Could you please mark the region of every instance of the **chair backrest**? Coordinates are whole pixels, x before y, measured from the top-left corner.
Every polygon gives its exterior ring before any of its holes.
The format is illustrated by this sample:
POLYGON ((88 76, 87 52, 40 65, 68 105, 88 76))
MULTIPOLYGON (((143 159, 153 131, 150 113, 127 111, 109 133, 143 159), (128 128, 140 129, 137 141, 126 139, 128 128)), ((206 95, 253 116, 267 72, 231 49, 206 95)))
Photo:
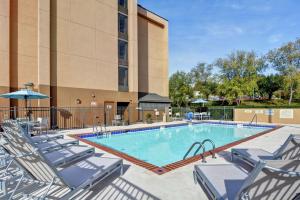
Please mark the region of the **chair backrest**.
POLYGON ((273 157, 278 158, 285 160, 300 160, 300 136, 292 135, 290 135, 286 141, 284 143, 278 150, 273 157))
POLYGON ((37 120, 40 124, 42 126, 48 126, 48 118, 42 117, 44 118, 38 117, 37 120))
POLYGON ((7 142, 8 143, 2 146, 12 155, 17 157, 15 159, 31 176, 40 181, 47 182, 51 182, 55 178, 57 184, 66 185, 60 178, 56 169, 49 164, 49 160, 48 162, 37 148, 36 150, 33 145, 27 139, 22 132, 23 131, 16 121, 5 121, 3 124, 4 133, 3 134, 7 142), (19 156, 22 155, 27 155, 29 156, 19 156))
POLYGON ((121 115, 115 115, 115 118, 113 119, 117 120, 121 120, 121 115))
POLYGON ((270 199, 275 200, 289 199, 293 199, 300 190, 300 160, 269 160, 264 163, 260 162, 252 171, 249 176, 246 180, 239 194, 236 199, 242 199, 243 195, 247 196, 250 200, 270 199))

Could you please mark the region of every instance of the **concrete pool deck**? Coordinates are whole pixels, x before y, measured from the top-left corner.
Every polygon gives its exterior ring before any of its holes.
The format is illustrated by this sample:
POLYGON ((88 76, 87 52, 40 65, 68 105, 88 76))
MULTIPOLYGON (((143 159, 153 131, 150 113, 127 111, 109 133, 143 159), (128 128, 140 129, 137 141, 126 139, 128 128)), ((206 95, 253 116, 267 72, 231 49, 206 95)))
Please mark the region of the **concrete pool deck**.
MULTIPOLYGON (((119 178, 117 173, 115 177, 109 178, 95 186, 90 191, 86 190, 81 195, 76 197, 75 199, 142 199, 157 199, 176 200, 176 199, 203 200, 208 199, 205 193, 199 185, 194 183, 193 176, 193 171, 194 165, 202 162, 198 161, 169 172, 162 175, 158 175, 146 169, 124 160, 125 168, 125 174, 119 178)), ((241 147, 262 148, 271 152, 275 151, 286 139, 291 134, 300 134, 300 125, 288 125, 279 129, 240 144, 234 147, 241 147)), ((213 159, 209 156, 207 159, 207 164, 228 163, 230 148, 225 151, 217 154, 217 159, 213 159)), ((153 124, 139 124, 122 127, 110 127, 109 130, 117 130, 127 128, 136 128, 153 126, 164 125, 166 123, 155 123, 153 124)), ((69 130, 60 131, 66 135, 66 137, 70 134, 78 134, 92 132, 91 128, 87 129, 69 130)), ((101 156, 117 157, 99 149, 96 149, 96 153, 104 154, 101 156)), ((56 198, 62 194, 62 192, 54 192, 51 196, 56 198)), ((183 123, 181 122, 172 122, 171 124, 183 123)))

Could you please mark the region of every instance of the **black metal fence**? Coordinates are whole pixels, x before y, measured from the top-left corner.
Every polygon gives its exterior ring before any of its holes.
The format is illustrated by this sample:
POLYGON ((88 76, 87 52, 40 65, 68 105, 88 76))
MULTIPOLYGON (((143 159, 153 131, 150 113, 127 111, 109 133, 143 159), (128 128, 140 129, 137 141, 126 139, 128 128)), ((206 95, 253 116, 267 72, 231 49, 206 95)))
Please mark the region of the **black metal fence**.
MULTIPOLYGON (((33 107, 29 108, 21 107, 0 107, 0 122, 5 119, 29 118, 29 115, 32 120, 36 120, 38 118, 47 118, 48 122, 49 128, 54 129, 61 129, 82 128, 91 127, 97 125, 112 125, 115 117, 120 111, 114 110, 107 110, 103 107, 33 107)), ((137 108, 133 106, 129 106, 124 110, 122 110, 122 118, 123 124, 129 124, 134 123, 138 121, 146 121, 147 117, 146 116, 147 112, 151 114, 154 121, 163 121, 163 114, 167 115, 170 113, 165 113, 165 110, 159 110, 159 114, 160 115, 156 116, 154 110, 137 110, 137 108)), ((205 109, 210 115, 210 119, 215 120, 227 120, 232 121, 233 119, 234 108, 230 107, 210 107, 205 109)), ((184 118, 185 113, 192 112, 199 112, 198 110, 190 108, 180 108, 172 107, 172 116, 184 118)))
POLYGON ((113 112, 109 113, 109 111, 105 111, 103 107, 33 107, 29 108, 19 107, 0 107, 0 121, 7 119, 12 119, 29 118, 35 120, 38 118, 47 118, 48 122, 49 128, 54 129, 61 129, 80 128, 91 127, 94 125, 101 125, 107 122, 111 123, 113 119, 113 112))
POLYGON ((234 117, 234 108, 232 107, 228 107, 224 106, 222 107, 204 107, 200 109, 185 107, 177 108, 179 107, 173 107, 172 110, 172 116, 175 117, 179 117, 177 116, 184 117, 185 115, 185 113, 192 112, 208 112, 206 113, 210 114, 210 119, 213 120, 222 120, 233 121, 234 117))

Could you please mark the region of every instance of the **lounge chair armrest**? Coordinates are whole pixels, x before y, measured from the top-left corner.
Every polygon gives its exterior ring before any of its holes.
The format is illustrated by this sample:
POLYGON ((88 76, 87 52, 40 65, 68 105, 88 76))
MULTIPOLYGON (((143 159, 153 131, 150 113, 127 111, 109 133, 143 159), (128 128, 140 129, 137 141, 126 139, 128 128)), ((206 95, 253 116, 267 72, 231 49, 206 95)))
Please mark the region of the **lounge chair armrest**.
POLYGON ((271 171, 282 174, 286 174, 292 176, 299 176, 300 178, 300 172, 289 171, 276 168, 268 166, 265 166, 265 168, 271 171))

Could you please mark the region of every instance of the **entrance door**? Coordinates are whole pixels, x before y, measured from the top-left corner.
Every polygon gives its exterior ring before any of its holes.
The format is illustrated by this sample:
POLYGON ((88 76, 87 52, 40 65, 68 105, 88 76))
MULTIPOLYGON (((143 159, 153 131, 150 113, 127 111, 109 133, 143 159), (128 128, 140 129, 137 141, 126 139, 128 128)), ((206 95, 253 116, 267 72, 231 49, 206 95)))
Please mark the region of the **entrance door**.
POLYGON ((104 102, 104 120, 106 125, 108 126, 112 124, 112 120, 114 119, 115 111, 115 109, 114 102, 104 102))
POLYGON ((121 119, 121 120, 126 121, 128 121, 128 108, 129 102, 117 102, 117 115, 119 115, 121 119))

